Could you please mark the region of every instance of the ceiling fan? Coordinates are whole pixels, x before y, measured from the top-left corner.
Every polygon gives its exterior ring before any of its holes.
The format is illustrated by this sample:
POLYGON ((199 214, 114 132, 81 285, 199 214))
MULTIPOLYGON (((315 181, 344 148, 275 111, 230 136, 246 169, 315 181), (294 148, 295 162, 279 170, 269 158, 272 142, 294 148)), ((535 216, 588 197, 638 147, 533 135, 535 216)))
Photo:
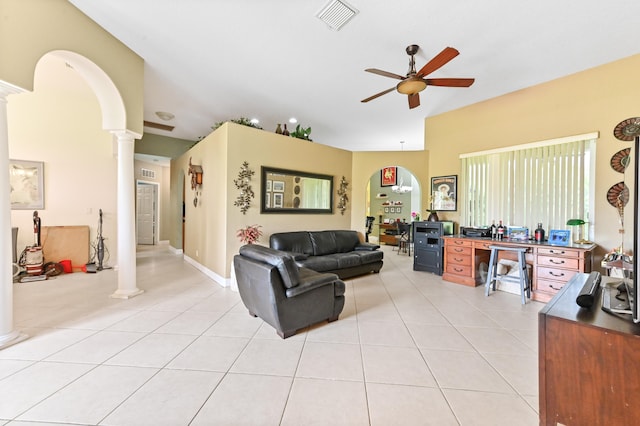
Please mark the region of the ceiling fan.
POLYGON ((459 87, 470 87, 476 79, 470 78, 440 78, 430 79, 424 77, 443 66, 458 55, 459 51, 451 47, 446 47, 436 56, 428 62, 417 72, 416 72, 414 55, 419 51, 419 45, 411 45, 406 48, 407 55, 410 55, 409 70, 405 76, 373 68, 364 69, 365 71, 384 76, 401 80, 396 86, 381 92, 362 100, 363 103, 370 101, 388 93, 396 89, 399 93, 408 95, 409 108, 411 109, 420 105, 419 93, 429 85, 434 86, 459 87))

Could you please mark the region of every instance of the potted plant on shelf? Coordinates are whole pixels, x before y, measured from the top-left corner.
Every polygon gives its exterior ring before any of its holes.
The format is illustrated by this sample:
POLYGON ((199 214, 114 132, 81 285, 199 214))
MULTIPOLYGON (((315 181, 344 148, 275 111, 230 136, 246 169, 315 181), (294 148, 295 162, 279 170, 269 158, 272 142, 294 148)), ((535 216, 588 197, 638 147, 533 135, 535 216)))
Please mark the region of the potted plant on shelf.
POLYGON ((298 123, 295 130, 291 132, 290 131, 290 136, 293 137, 305 140, 312 141, 309 136, 311 132, 311 127, 306 128, 302 128, 298 123))

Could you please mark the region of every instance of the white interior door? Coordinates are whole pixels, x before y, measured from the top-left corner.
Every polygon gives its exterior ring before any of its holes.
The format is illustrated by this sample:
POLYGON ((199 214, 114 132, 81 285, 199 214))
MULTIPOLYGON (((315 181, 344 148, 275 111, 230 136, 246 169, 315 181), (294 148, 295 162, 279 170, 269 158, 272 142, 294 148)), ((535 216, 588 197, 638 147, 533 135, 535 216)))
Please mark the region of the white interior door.
POLYGON ((156 240, 157 206, 157 185, 141 182, 137 182, 137 211, 136 215, 137 221, 137 244, 144 245, 154 245, 156 240))

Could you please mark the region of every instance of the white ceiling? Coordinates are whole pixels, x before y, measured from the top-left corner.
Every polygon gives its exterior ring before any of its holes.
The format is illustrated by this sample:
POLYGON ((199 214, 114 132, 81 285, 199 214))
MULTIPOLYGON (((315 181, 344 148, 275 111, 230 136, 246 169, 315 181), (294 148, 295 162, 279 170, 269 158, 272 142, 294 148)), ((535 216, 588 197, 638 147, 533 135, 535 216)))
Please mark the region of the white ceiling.
POLYGON ((311 126, 313 141, 354 151, 424 150, 424 118, 438 114, 640 53, 640 0, 447 0, 405 0, 383 1, 347 0, 359 13, 339 31, 331 30, 315 16, 329 0, 68 0, 145 60, 145 119, 175 126, 173 133, 146 128, 147 132, 194 140, 210 133, 213 123, 238 117, 257 118, 267 131, 295 116, 304 127, 311 126), (409 111, 407 97, 395 91, 364 104, 360 100, 396 85, 396 80, 365 72, 364 68, 376 68, 402 75, 407 73, 409 59, 404 49, 411 43, 422 47, 416 58, 418 69, 447 46, 458 48, 460 55, 428 77, 474 77, 476 83, 468 88, 428 87, 421 95, 421 106, 409 111), (175 119, 164 122, 154 114, 157 110, 175 113, 175 119))

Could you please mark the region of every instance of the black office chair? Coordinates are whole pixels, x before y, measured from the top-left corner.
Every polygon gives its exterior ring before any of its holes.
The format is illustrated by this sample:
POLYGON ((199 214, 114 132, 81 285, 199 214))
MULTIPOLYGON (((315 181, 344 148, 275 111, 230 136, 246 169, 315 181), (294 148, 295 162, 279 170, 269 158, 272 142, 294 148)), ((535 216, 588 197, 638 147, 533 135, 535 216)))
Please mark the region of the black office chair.
POLYGON ((365 232, 365 241, 369 243, 369 235, 372 231, 372 227, 375 220, 375 217, 371 216, 367 216, 366 218, 365 227, 366 231, 365 232))
POLYGON ((397 222, 397 232, 396 239, 398 250, 398 255, 401 251, 408 254, 410 256, 411 254, 411 245, 413 241, 412 234, 412 224, 404 222, 397 222))

